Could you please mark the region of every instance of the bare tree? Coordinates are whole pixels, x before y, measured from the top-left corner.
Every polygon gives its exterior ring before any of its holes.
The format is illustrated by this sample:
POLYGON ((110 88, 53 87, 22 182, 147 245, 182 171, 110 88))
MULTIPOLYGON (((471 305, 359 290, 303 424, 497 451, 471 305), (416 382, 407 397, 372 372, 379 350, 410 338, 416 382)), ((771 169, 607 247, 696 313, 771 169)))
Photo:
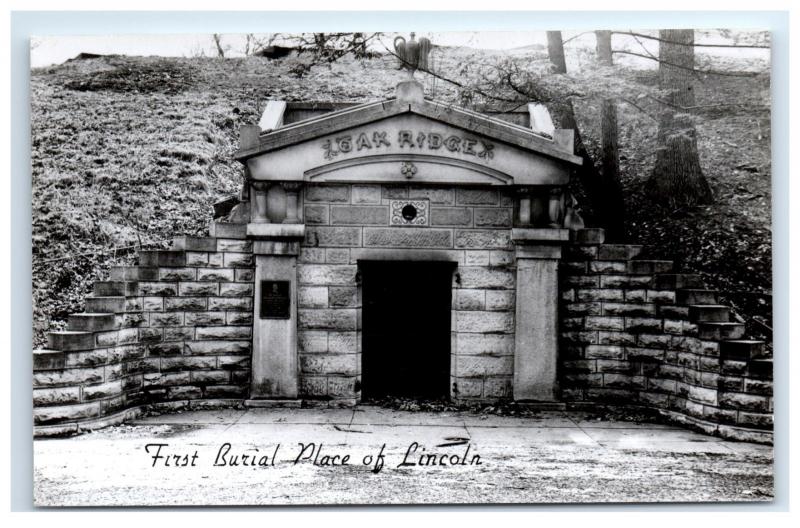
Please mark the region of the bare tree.
POLYGON ((562 74, 567 72, 562 36, 560 31, 547 31, 548 53, 550 60, 554 67, 554 73, 562 74))
POLYGON ((214 33, 212 36, 212 38, 216 47, 217 55, 220 59, 225 57, 225 49, 222 45, 222 38, 220 34, 214 33))
POLYGON ((595 32, 596 38, 596 47, 597 59, 599 63, 608 66, 612 66, 613 64, 611 39, 612 33, 611 31, 603 30, 599 30, 595 32))
POLYGON ((349 54, 357 59, 371 58, 378 55, 369 49, 368 44, 378 37, 381 33, 357 33, 309 33, 293 35, 276 34, 273 38, 280 37, 283 43, 295 49, 304 59, 298 59, 296 64, 290 69, 290 73, 299 78, 303 77, 313 66, 323 64, 330 64, 349 54))
MULTIPOLYGON (((606 217, 610 214, 607 204, 611 203, 615 204, 622 203, 621 186, 617 185, 609 188, 604 187, 604 181, 602 176, 598 171, 593 160, 589 154, 583 141, 575 115, 574 105, 570 97, 564 98, 551 98, 547 105, 558 128, 575 130, 575 154, 584 159, 581 167, 577 169, 576 174, 579 182, 588 200, 594 222, 605 228, 612 228, 612 235, 621 235, 622 228, 616 230, 611 227, 612 220, 606 217)), ((548 55, 550 62, 554 65, 556 73, 567 73, 561 31, 548 31, 547 35, 548 41, 548 55)), ((537 100, 542 96, 535 90, 531 90, 529 96, 533 100, 537 100)), ((616 171, 614 175, 618 184, 618 176, 616 171)), ((532 84, 527 85, 532 88, 532 84)))
POLYGON ((648 190, 655 201, 674 208, 712 202, 712 191, 702 172, 698 152, 695 125, 692 117, 685 109, 695 106, 695 97, 693 89, 694 65, 694 30, 660 30, 659 35, 659 84, 665 95, 659 120, 658 145, 654 170, 648 182, 648 190))

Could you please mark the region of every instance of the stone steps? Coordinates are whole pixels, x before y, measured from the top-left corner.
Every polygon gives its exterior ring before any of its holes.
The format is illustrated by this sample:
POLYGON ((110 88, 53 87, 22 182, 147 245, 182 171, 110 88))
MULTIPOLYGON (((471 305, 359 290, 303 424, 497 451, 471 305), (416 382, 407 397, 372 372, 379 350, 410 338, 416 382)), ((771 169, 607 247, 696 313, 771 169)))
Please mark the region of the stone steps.
POLYGON ((671 272, 673 269, 674 263, 670 260, 628 260, 628 273, 636 275, 653 275, 671 272))
POLYGON ((49 349, 35 349, 33 352, 33 370, 44 370, 64 368, 65 364, 65 359, 62 351, 49 349))
POLYGON ((617 244, 602 244, 598 250, 598 260, 631 260, 640 254, 643 248, 641 245, 617 244))
POLYGON ((664 305, 657 306, 657 316, 662 318, 689 321, 689 306, 670 305, 666 304, 664 305))
POLYGON ((183 250, 141 250, 138 252, 139 260, 139 265, 143 267, 182 267, 186 265, 186 252, 183 250))
POLYGON ((767 380, 772 380, 772 359, 768 356, 764 341, 746 339, 746 329, 743 323, 733 320, 730 307, 719 304, 718 291, 707 289, 700 275, 673 271, 673 262, 668 260, 637 259, 642 250, 642 246, 621 244, 603 244, 604 236, 603 230, 587 229, 571 233, 571 241, 579 246, 574 252, 577 259, 587 258, 592 259, 592 252, 586 246, 597 246, 595 259, 599 261, 627 261, 627 274, 642 280, 652 276, 649 287, 656 291, 674 291, 674 304, 668 303, 656 305, 656 318, 685 321, 694 324, 699 339, 719 342, 720 362, 745 362, 748 375, 767 380))
POLYGON ((713 304, 715 305, 689 305, 689 320, 693 322, 730 322, 730 308, 726 306, 713 304))
POLYGON ((90 350, 95 348, 95 333, 113 331, 125 326, 124 318, 119 315, 128 313, 126 298, 139 296, 139 281, 152 281, 159 280, 159 267, 182 267, 186 263, 186 250, 201 251, 217 251, 216 239, 208 237, 178 237, 173 240, 173 250, 139 250, 139 265, 129 266, 115 266, 111 268, 109 280, 94 282, 93 287, 93 295, 85 298, 85 312, 70 314, 68 318, 68 331, 48 332, 48 349, 34 350, 34 356, 41 368, 63 368, 63 352, 70 351, 90 350), (53 366, 53 358, 61 358, 62 366, 53 366))
POLYGON ((697 324, 698 328, 698 336, 702 339, 714 340, 718 341, 739 339, 743 337, 745 333, 745 325, 741 323, 731 322, 701 322, 697 324))
POLYGON ((171 249, 174 251, 189 251, 212 252, 217 252, 217 239, 213 237, 200 237, 182 236, 180 237, 176 237, 172 240, 171 249))
POLYGON ((158 280, 158 268, 154 267, 132 266, 115 266, 110 268, 110 281, 129 281, 152 280, 158 280))
POLYGON ((745 361, 750 362, 751 360, 762 359, 766 358, 765 344, 763 341, 753 340, 728 340, 720 342, 720 356, 722 360, 726 360, 745 361))
POLYGON ((773 362, 772 358, 760 358, 752 360, 748 363, 748 375, 767 380, 773 380, 773 362))
POLYGON ((70 330, 92 332, 117 329, 119 326, 115 313, 77 313, 75 314, 70 314, 68 320, 68 325, 70 330))
POLYGON ((111 296, 134 296, 138 295, 138 281, 132 281, 123 280, 119 281, 98 281, 93 284, 93 295, 98 297, 111 296))
POLYGON ((718 303, 718 297, 717 292, 713 290, 681 288, 676 290, 676 304, 685 305, 713 305, 718 303))
POLYGON ((58 331, 48 333, 48 349, 52 350, 63 351, 89 350, 94 348, 94 335, 92 332, 78 331, 58 331))
POLYGON ((655 276, 654 279, 654 285, 655 289, 672 289, 676 290, 680 289, 705 288, 701 277, 695 274, 677 273, 663 273, 655 276))
POLYGON ((85 313, 124 313, 126 310, 126 298, 123 296, 94 296, 85 298, 85 313))

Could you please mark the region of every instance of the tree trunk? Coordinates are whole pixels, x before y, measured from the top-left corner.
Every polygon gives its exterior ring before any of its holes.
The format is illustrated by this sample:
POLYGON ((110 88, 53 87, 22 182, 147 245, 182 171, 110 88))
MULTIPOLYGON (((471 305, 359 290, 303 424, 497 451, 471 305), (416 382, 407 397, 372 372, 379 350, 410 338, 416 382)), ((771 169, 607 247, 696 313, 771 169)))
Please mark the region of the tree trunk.
POLYGON ((665 103, 660 116, 657 141, 658 145, 654 170, 648 182, 648 190, 654 201, 675 208, 712 202, 712 191, 702 172, 699 160, 694 122, 687 108, 695 105, 695 98, 692 84, 694 63, 694 30, 660 30, 659 59, 659 80, 661 89, 665 92, 665 103))
POLYGON ((216 47, 218 56, 220 58, 224 58, 225 52, 221 44, 221 35, 219 34, 213 34, 212 37, 216 47))
MULTIPOLYGON (((609 231, 609 239, 619 240, 624 236, 622 208, 623 203, 621 186, 619 184, 618 171, 614 172, 616 183, 608 187, 584 145, 575 115, 574 105, 570 99, 564 102, 554 103, 548 106, 556 128, 571 129, 575 131, 575 154, 583 159, 583 163, 575 172, 579 185, 570 184, 570 191, 574 193, 583 209, 584 219, 609 231)), ((554 66, 554 73, 567 73, 561 31, 547 31, 549 57, 554 66)))
POLYGON ((547 31, 548 53, 550 61, 554 67, 554 73, 562 74, 567 72, 562 37, 560 31, 547 31))
POLYGON ((605 30, 601 30, 599 31, 595 31, 596 39, 596 49, 597 59, 600 64, 612 67, 613 63, 611 41, 611 31, 605 30))
POLYGON ((624 239, 625 204, 623 197, 619 171, 617 108, 615 102, 611 99, 604 99, 602 104, 601 121, 602 156, 602 177, 600 186, 602 193, 600 197, 600 216, 603 221, 603 226, 606 230, 606 239, 613 242, 624 239))

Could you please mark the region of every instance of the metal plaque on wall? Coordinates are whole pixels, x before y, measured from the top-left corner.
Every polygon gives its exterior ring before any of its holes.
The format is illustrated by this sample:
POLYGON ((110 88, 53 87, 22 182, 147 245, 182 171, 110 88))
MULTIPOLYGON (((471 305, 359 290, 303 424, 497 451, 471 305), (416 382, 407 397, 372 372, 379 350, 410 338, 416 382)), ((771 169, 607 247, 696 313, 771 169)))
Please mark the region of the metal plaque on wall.
POLYGON ((261 283, 260 308, 260 318, 265 319, 289 319, 291 306, 290 295, 290 281, 275 281, 263 280, 261 283))

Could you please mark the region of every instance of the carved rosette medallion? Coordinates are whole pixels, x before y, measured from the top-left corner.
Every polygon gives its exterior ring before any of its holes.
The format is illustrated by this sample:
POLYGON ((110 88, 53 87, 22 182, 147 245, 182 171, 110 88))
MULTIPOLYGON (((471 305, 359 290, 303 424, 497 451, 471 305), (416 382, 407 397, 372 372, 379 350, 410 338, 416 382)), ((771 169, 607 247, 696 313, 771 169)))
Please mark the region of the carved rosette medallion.
POLYGON ((401 163, 401 173, 406 179, 410 179, 414 177, 418 171, 417 167, 411 162, 405 162, 401 163))
POLYGON ((429 225, 429 200, 390 200, 390 225, 397 226, 425 226, 429 225))

